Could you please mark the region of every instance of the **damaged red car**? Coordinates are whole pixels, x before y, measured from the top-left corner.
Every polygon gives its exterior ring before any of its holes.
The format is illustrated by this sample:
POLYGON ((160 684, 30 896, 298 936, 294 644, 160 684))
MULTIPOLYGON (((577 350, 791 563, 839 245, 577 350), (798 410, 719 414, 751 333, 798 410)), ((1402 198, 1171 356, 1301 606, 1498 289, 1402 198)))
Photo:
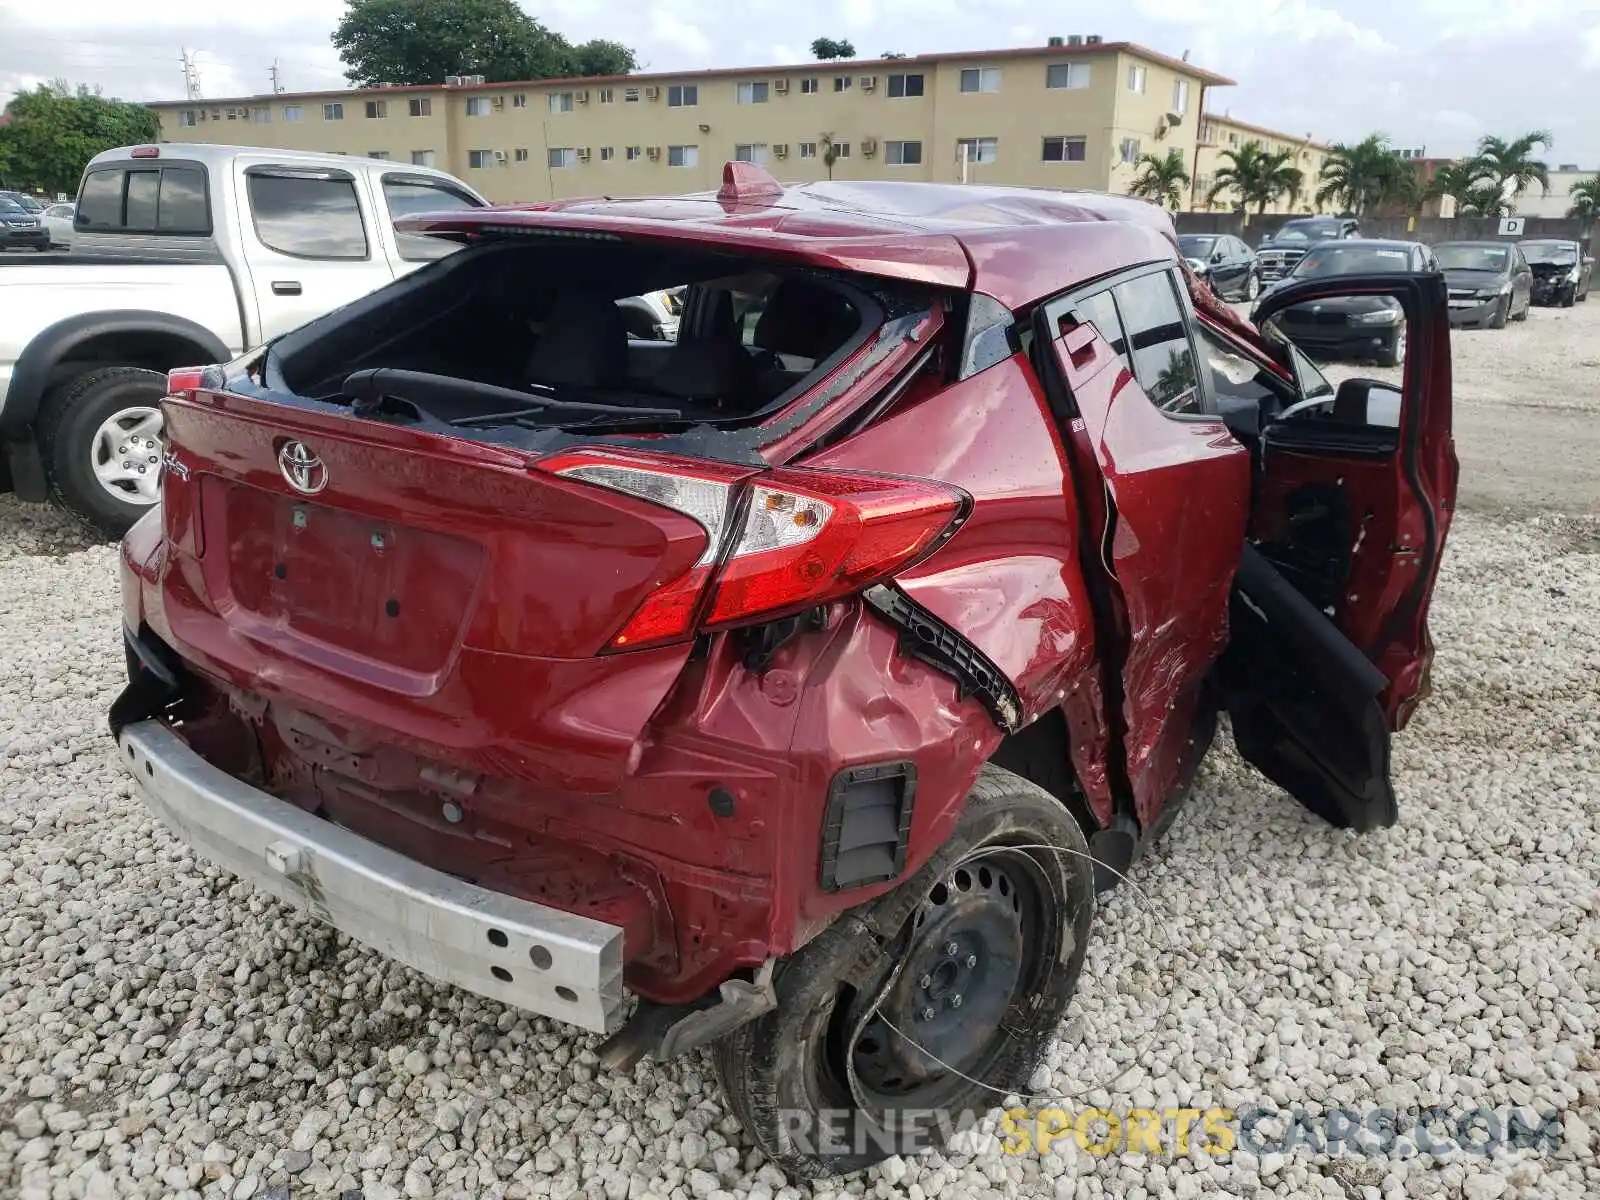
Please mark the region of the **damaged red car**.
POLYGON ((720 192, 683 198, 582 201, 408 219, 405 230, 457 243, 440 261, 228 364, 172 373, 162 504, 126 536, 122 577, 130 681, 110 713, 120 751, 150 804, 200 855, 427 975, 598 1034, 613 1065, 711 1045, 726 1093, 749 1135, 784 1169, 804 1175, 854 1170, 927 1136, 905 1114, 986 1110, 1035 1070, 1074 996, 1096 899, 1169 825, 1225 711, 1241 755, 1324 819, 1359 833, 1397 820, 1388 747, 1425 692, 1431 651, 1426 619, 1455 493, 1446 288, 1439 275, 1334 276, 1288 285, 1244 323, 1185 276, 1168 215, 1142 201, 1088 194, 926 184, 778 184, 758 169, 730 163, 720 192), (1275 312, 1322 297, 1390 296, 1409 328, 1403 384, 1328 380, 1276 330, 1275 312), (618 300, 681 288, 676 341, 630 337, 618 300), (834 1121, 832 1139, 806 1137, 810 1121, 834 1121))

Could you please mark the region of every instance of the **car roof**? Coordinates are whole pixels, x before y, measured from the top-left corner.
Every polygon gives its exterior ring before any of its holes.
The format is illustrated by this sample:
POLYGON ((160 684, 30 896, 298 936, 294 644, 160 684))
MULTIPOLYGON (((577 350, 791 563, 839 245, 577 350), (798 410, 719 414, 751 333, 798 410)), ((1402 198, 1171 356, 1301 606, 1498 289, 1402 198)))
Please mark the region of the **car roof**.
POLYGON ((1518 244, 1488 239, 1460 239, 1442 242, 1434 244, 1436 249, 1443 246, 1462 246, 1488 248, 1503 248, 1518 244))
POLYGON ((1139 263, 1177 260, 1176 236, 1169 213, 1148 201, 1087 191, 910 182, 822 182, 785 186, 757 166, 729 163, 719 191, 680 196, 619 199, 604 197, 406 217, 396 223, 404 231, 450 233, 483 238, 545 232, 704 245, 804 264, 987 293, 1014 310, 1120 268, 1139 263))
MULTIPOLYGON (((1368 238, 1350 238, 1339 241, 1339 246, 1378 247, 1392 249, 1415 249, 1421 247, 1421 243, 1400 239, 1368 238)), ((1319 247, 1320 250, 1338 247, 1319 247)))

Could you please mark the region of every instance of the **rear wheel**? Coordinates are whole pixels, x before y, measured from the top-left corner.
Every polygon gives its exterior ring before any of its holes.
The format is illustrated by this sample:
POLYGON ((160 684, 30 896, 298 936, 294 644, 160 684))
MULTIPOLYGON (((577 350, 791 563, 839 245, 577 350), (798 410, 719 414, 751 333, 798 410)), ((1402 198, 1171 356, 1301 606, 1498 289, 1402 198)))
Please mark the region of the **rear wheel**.
POLYGON ((159 483, 164 446, 164 425, 159 403, 166 394, 166 378, 161 373, 135 367, 113 367, 87 372, 52 392, 41 407, 39 422, 41 450, 55 493, 64 506, 109 536, 120 536, 159 500, 159 483))
POLYGON ((1396 329, 1389 344, 1381 350, 1377 358, 1378 365, 1386 367, 1395 367, 1401 365, 1404 359, 1407 341, 1407 334, 1405 325, 1400 325, 1396 329))
POLYGON ((781 965, 776 980, 778 1007, 715 1045, 715 1060, 724 1090, 747 1132, 774 1162, 791 1175, 807 1177, 858 1171, 886 1157, 941 1144, 965 1114, 981 1114, 1027 1083, 1046 1051, 1073 994, 1083 961, 1094 904, 1092 863, 1078 822, 1052 796, 1009 772, 990 766, 981 773, 953 836, 919 872, 881 898, 844 917, 781 965), (929 1109, 947 1113, 944 1126, 927 1121, 929 1109))

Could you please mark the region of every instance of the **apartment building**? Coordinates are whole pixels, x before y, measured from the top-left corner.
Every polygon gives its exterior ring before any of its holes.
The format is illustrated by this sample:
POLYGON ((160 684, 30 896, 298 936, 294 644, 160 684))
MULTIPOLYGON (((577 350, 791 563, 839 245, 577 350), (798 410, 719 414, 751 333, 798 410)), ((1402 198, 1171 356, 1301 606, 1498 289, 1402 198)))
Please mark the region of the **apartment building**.
POLYGON ((1079 36, 1052 38, 1047 46, 782 66, 493 84, 455 77, 438 84, 155 103, 165 141, 241 144, 335 152, 437 166, 461 177, 495 202, 524 202, 583 195, 669 194, 715 188, 725 160, 760 162, 784 181, 883 179, 974 182, 1128 191, 1139 155, 1176 148, 1192 162, 1207 92, 1232 80, 1133 44, 1079 36))
POLYGON ((1254 141, 1268 152, 1290 152, 1295 166, 1304 173, 1305 184, 1296 198, 1285 195, 1265 209, 1269 213, 1307 213, 1322 211, 1315 198, 1320 174, 1330 149, 1328 145, 1314 140, 1309 133, 1301 136, 1280 132, 1222 115, 1208 112, 1203 115, 1199 127, 1199 143, 1191 174, 1193 181, 1193 208, 1197 210, 1227 211, 1234 208, 1238 198, 1226 190, 1208 204, 1208 197, 1216 181, 1217 171, 1230 163, 1224 155, 1254 141))

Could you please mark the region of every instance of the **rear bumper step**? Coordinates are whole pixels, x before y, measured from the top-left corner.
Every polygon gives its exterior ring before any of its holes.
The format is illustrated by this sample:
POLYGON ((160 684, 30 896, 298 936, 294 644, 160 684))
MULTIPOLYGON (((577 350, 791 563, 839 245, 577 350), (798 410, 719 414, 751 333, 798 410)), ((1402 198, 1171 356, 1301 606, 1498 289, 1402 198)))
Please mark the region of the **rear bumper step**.
POLYGON ((207 762, 164 725, 148 720, 127 725, 118 734, 119 751, 147 802, 200 856, 386 955, 433 978, 521 1009, 601 1033, 614 1032, 622 1023, 623 928, 478 887, 418 863, 240 781, 207 762))

